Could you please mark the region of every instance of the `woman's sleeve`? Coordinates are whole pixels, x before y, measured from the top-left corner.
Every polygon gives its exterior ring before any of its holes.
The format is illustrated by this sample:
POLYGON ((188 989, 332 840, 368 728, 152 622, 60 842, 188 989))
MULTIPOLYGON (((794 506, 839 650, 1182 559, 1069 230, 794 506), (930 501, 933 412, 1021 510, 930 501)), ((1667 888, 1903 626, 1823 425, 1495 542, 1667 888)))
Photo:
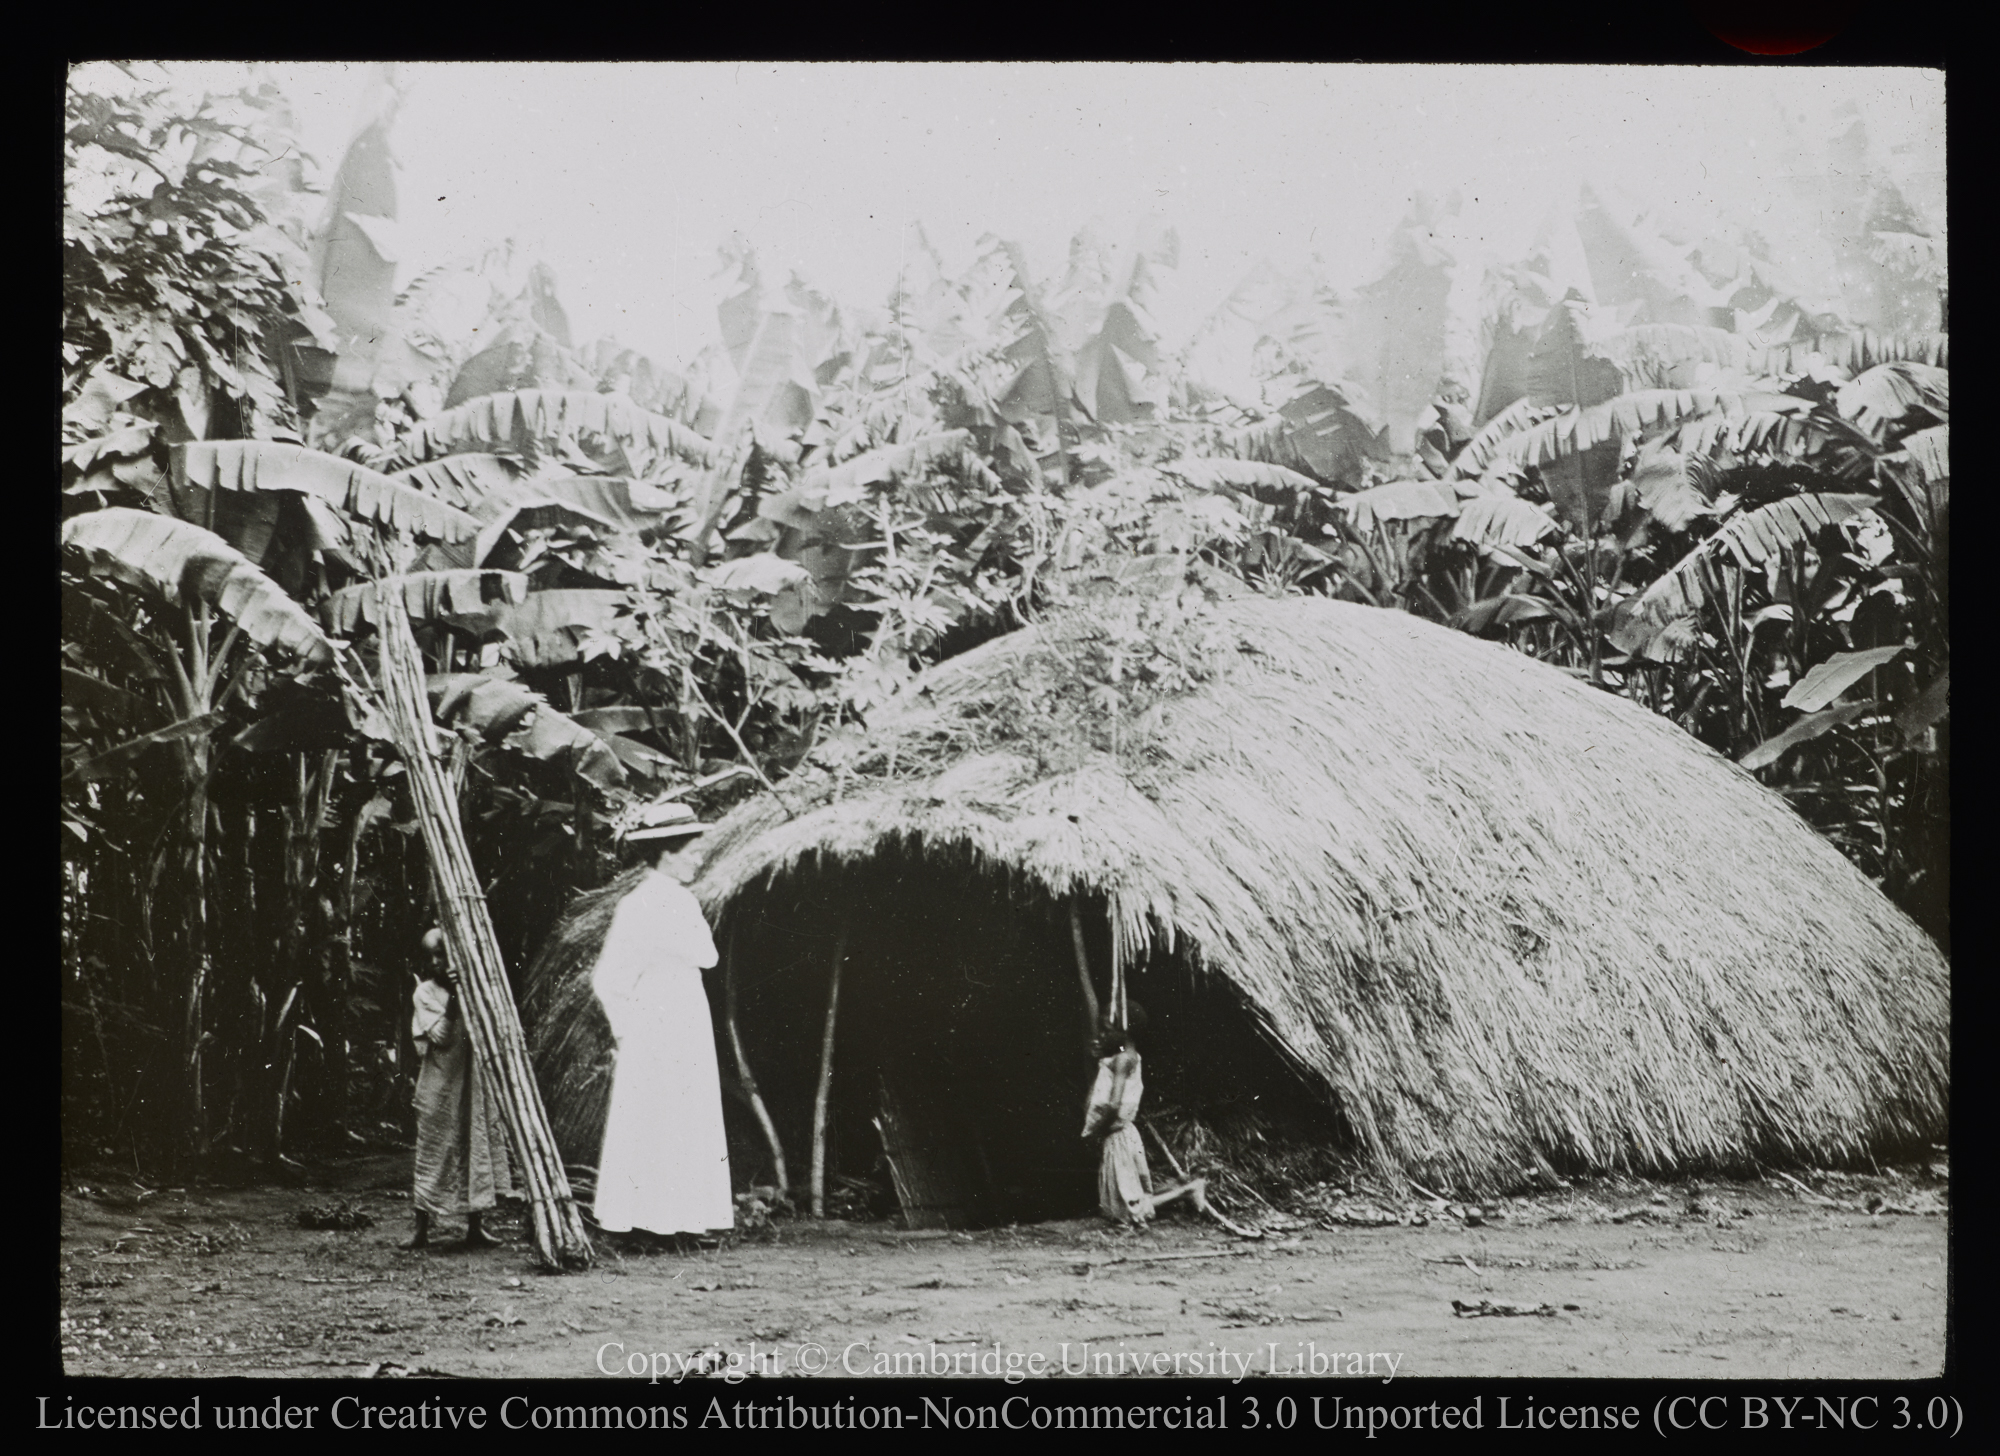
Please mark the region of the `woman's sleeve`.
POLYGON ((716 966, 719 958, 710 928, 694 895, 682 886, 669 883, 670 893, 665 898, 670 941, 688 964, 700 969, 716 966))
POLYGON ((657 974, 673 974, 684 968, 700 969, 715 965, 718 959, 710 930, 692 893, 670 880, 656 876, 641 882, 617 905, 592 977, 592 987, 616 1038, 625 1038, 634 1023, 656 1012, 648 997, 646 977, 657 974))
POLYGON ((643 883, 618 903, 592 975, 592 988, 617 1039, 628 1034, 644 977, 666 953, 663 949, 659 909, 649 884, 643 883))
POLYGON ((610 932, 592 975, 592 988, 615 1038, 622 1036, 628 1013, 631 992, 638 968, 632 964, 633 950, 629 948, 616 920, 610 932))

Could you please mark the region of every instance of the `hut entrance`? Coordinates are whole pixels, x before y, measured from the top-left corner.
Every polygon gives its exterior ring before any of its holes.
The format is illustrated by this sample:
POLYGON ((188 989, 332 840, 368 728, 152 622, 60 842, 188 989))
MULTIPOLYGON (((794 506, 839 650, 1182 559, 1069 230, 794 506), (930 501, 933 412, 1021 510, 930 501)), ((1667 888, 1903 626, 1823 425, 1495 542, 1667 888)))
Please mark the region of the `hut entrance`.
POLYGON ((1091 1066, 1082 1049, 1080 995, 1067 947, 1039 917, 963 891, 948 897, 899 895, 895 909, 855 942, 852 1037, 834 1072, 866 1113, 909 1226, 959 1228, 1080 1215, 1094 1205, 1094 1151, 1079 1135, 1091 1066))
MULTIPOLYGON (((1094 1068, 1068 907, 965 866, 880 851, 867 862, 791 878, 738 905, 742 1031, 793 1167, 807 1164, 834 938, 843 922, 850 930, 837 1021, 827 1132, 827 1195, 836 1208, 903 1213, 911 1228, 965 1228, 1088 1216, 1096 1211, 1098 1144, 1080 1135, 1094 1068)), ((1271 1051, 1235 990, 1217 977, 1198 983, 1179 961, 1166 958, 1133 967, 1132 994, 1146 1007, 1144 1120, 1188 1153, 1218 1157, 1278 1185, 1331 1176, 1335 1151, 1353 1144, 1344 1122, 1271 1051)), ((1081 906, 1087 953, 1100 1005, 1109 997, 1110 932, 1100 902, 1081 906)), ((760 1161, 755 1130, 736 1109, 746 1167, 760 1161)))
POLYGON ((828 1186, 869 1185, 893 1196, 911 1228, 963 1228, 1086 1215, 1095 1205, 1096 1147, 1081 1137, 1084 1103, 1094 1067, 1084 1047, 1082 1004, 1067 920, 1047 904, 1012 903, 997 881, 910 858, 890 867, 880 862, 842 876, 838 894, 820 898, 830 884, 803 886, 809 896, 746 921, 743 1019, 759 1081, 766 1084, 789 1151, 803 1165, 827 984, 826 925, 844 915, 851 928, 838 1013, 828 1140, 828 1186))

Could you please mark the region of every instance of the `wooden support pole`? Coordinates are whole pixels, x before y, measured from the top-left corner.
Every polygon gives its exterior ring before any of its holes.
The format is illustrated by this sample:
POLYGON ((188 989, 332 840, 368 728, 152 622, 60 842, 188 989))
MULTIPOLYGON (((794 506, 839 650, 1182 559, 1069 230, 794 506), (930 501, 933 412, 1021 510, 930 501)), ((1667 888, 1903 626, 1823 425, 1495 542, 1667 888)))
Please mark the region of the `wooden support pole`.
POLYGON ((849 924, 844 919, 835 944, 831 968, 830 983, 813 1117, 810 1186, 810 1210, 813 1218, 825 1217, 824 1183, 825 1179, 825 1134, 828 1115, 840 987, 849 936, 849 924))
POLYGON ((1121 1031, 1129 1029, 1128 1004, 1125 970, 1114 926, 1112 940, 1111 963, 1111 1003, 1109 1013, 1114 1025, 1121 1031))
POLYGON ((1094 1057, 1100 1026, 1100 1012, 1087 958, 1083 921, 1079 904, 1073 898, 1068 907, 1074 952, 1082 995, 1086 1022, 1085 1043, 1087 1051, 1094 1057))
POLYGON ((421 660, 405 613, 400 579, 390 578, 377 582, 380 682, 391 727, 409 778, 427 854, 437 915, 479 1069, 492 1085, 528 1197, 535 1248, 543 1264, 555 1270, 588 1266, 592 1251, 533 1074, 501 954, 463 832, 457 802, 436 751, 421 660))
POLYGON ((751 1070, 738 1028, 736 982, 736 930, 733 924, 730 930, 724 967, 725 1007, 724 1014, 726 1029, 740 1081, 767 1142, 774 1162, 775 1178, 781 1194, 789 1196, 791 1189, 784 1152, 774 1123, 762 1098, 755 1078, 751 1070))

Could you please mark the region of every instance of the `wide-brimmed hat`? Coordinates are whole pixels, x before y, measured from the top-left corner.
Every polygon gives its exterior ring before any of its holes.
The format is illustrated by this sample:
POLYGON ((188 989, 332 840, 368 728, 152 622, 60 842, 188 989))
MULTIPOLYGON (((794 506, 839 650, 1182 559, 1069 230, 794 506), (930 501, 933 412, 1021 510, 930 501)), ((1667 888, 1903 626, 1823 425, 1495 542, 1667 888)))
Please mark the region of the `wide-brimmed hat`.
POLYGON ((619 837, 624 843, 630 843, 692 837, 705 832, 708 826, 699 820, 691 807, 678 801, 656 801, 638 806, 622 826, 619 837))

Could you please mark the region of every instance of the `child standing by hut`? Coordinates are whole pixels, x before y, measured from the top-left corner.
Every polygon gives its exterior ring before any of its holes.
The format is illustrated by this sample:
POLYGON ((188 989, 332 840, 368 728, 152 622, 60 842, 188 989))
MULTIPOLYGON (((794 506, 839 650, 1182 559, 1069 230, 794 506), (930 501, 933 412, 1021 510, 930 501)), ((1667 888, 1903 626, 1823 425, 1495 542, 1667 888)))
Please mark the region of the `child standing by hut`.
POLYGON ((1135 1121, 1143 1092, 1142 1064, 1129 1030, 1107 1027, 1098 1044, 1098 1071, 1090 1094, 1083 1136, 1103 1138, 1098 1181, 1099 1209, 1105 1217, 1121 1223, 1141 1223, 1151 1216, 1154 1195, 1145 1150, 1135 1121))
POLYGON ((1098 1044, 1098 1071, 1090 1095, 1083 1135, 1103 1137, 1098 1183, 1100 1214, 1115 1222, 1134 1227, 1146 1224, 1159 1209, 1180 1200, 1242 1238, 1261 1238, 1261 1233, 1228 1219, 1208 1201, 1206 1179, 1192 1177, 1156 1193, 1136 1119, 1144 1090, 1142 1064, 1133 1036, 1146 1022, 1144 1010, 1124 997, 1122 978, 1115 975, 1114 1004, 1098 1044))
MULTIPOLYGON (((1145 1025, 1145 1014, 1136 1001, 1114 1006, 1098 1043, 1098 1071, 1090 1094, 1083 1136, 1103 1138, 1098 1183, 1100 1213, 1116 1222, 1133 1225, 1146 1223, 1159 1208, 1183 1197, 1205 1211, 1205 1182, 1197 1178, 1156 1193, 1136 1119, 1144 1090, 1142 1063, 1132 1034, 1145 1025)), ((1122 984, 1113 996, 1122 1001, 1122 984)))
POLYGON ((483 1212, 495 1206, 499 1196, 515 1192, 500 1109, 463 1026, 441 930, 433 928, 423 936, 418 984, 414 992, 412 1035, 420 1062, 414 1098, 417 1128, 412 1197, 415 1228, 402 1248, 426 1248, 433 1217, 464 1214, 467 1222, 464 1244, 468 1247, 493 1247, 496 1242, 483 1228, 483 1212))

